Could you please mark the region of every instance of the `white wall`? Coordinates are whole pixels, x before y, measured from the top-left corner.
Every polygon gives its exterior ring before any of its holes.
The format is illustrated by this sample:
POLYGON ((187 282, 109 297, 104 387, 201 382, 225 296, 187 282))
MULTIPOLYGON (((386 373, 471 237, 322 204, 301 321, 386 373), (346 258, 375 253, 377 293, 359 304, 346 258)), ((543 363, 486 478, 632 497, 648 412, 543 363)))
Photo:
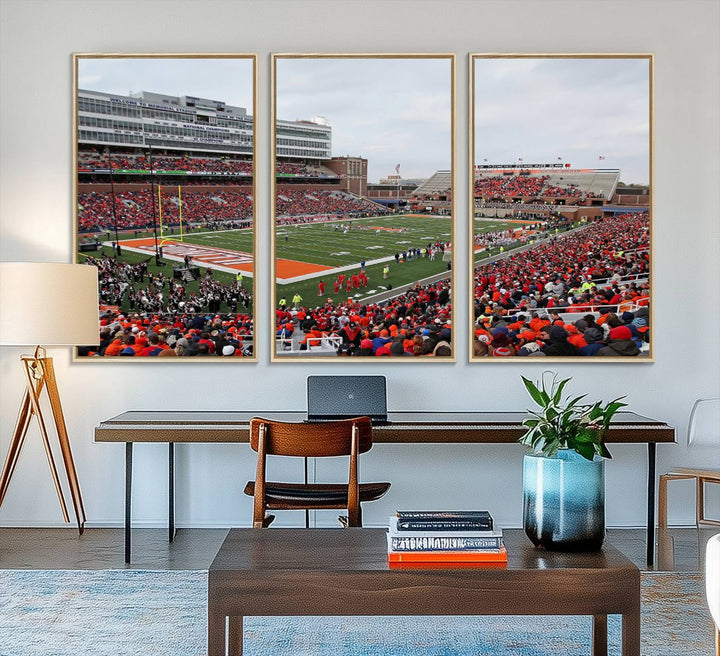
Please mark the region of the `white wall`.
MULTIPOLYGON (((260 54, 258 143, 259 335, 269 333, 269 52, 457 52, 457 271, 467 268, 468 52, 655 52, 655 149, 654 276, 656 363, 553 365, 561 374, 575 376, 574 389, 607 399, 626 393, 632 409, 678 426, 680 445, 658 447, 660 472, 672 465, 710 465, 717 453, 684 447, 684 433, 692 400, 719 393, 719 149, 720 7, 716 0, 487 2, 452 0, 374 1, 141 1, 1 0, 0 260, 72 261, 71 52, 256 52, 260 54)), ((53 353, 90 525, 118 525, 123 519, 124 447, 93 443, 93 427, 103 419, 129 409, 304 409, 304 377, 309 373, 346 373, 348 364, 269 364, 268 340, 263 341, 259 364, 246 366, 71 363, 67 349, 53 353)), ((363 467, 366 478, 387 477, 394 485, 385 501, 367 506, 366 523, 382 525, 390 512, 401 506, 454 506, 475 496, 474 505, 489 508, 503 526, 519 525, 521 517, 521 449, 517 446, 376 446, 363 467)), ((538 376, 544 365, 536 362, 468 364, 462 348, 456 364, 426 365, 353 364, 352 372, 387 374, 391 409, 522 410, 529 404, 518 376, 538 376)), ((241 491, 255 463, 248 446, 190 446, 178 448, 178 525, 248 525, 252 507, 241 491)), ((1 513, 1 525, 57 525, 61 518, 36 427, 32 428, 1 513)), ((608 524, 639 525, 645 521, 645 447, 614 447, 615 458, 608 466, 608 524)), ((166 448, 147 445, 137 447, 135 518, 149 524, 161 524, 165 517, 166 448)), ((0 455, 6 452, 22 387, 17 349, 3 348, 0 357, 0 455)), ((688 523, 694 514, 691 487, 677 482, 671 501, 671 520, 688 523)), ((468 308, 457 302, 458 345, 467 344, 468 308)), ((458 274, 454 298, 468 299, 468 281, 458 274)), ((716 515, 720 504, 717 494, 710 500, 716 515)), ((35 320, 17 312, 19 322, 35 320)))

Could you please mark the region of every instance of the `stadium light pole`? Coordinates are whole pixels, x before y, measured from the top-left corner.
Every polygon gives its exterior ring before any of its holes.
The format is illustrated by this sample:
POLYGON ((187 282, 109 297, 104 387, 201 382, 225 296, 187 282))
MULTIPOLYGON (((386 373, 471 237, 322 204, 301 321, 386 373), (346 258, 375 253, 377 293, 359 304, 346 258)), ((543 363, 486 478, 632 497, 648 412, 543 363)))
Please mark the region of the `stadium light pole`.
POLYGON ((401 177, 399 173, 399 166, 398 164, 396 168, 397 178, 397 208, 396 208, 399 212, 400 206, 400 191, 401 177))
POLYGON ((109 147, 107 155, 110 176, 112 209, 113 214, 115 237, 115 252, 119 258, 121 251, 119 240, 118 225, 117 217, 116 200, 114 186, 114 173, 112 167, 111 157, 109 147))
POLYGON ((152 145, 148 145, 149 149, 148 153, 150 166, 151 184, 151 202, 153 222, 153 228, 155 252, 155 263, 158 267, 161 265, 159 252, 157 228, 157 220, 155 204, 154 164, 152 154, 152 145))

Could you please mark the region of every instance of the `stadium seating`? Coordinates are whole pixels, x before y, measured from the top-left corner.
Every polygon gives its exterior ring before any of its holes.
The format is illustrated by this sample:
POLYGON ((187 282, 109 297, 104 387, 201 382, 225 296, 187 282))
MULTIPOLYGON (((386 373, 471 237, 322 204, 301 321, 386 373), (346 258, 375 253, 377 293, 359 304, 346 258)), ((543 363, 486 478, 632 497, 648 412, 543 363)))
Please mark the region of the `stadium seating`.
POLYGON ((369 212, 373 214, 385 214, 388 210, 379 204, 338 191, 297 189, 284 189, 279 190, 276 199, 276 213, 278 217, 298 216, 343 215, 350 213, 362 213, 369 212))
MULTIPOLYGON (((633 314, 649 304, 649 217, 647 211, 609 217, 564 234, 554 236, 528 250, 512 253, 491 263, 476 265, 474 281, 475 315, 488 323, 492 317, 503 318, 509 325, 514 325, 516 315, 522 313, 527 317, 536 310, 543 318, 553 311, 561 312, 564 323, 571 323, 587 314, 602 315, 611 311, 633 323, 635 319, 633 314)), ((643 339, 649 323, 645 319, 636 323, 639 339, 643 339)), ((538 326, 518 326, 516 332, 538 333, 538 326)))
MULTIPOLYGON (((118 229, 140 229, 153 224, 154 217, 168 225, 180 221, 180 204, 176 186, 161 189, 161 201, 162 217, 158 217, 159 207, 153 205, 158 202, 157 189, 136 191, 116 190, 115 197, 115 215, 113 209, 111 192, 82 192, 78 194, 78 222, 80 231, 102 231, 114 228, 116 214, 118 229)), ((245 220, 252 218, 252 201, 250 195, 236 191, 182 191, 182 221, 201 223, 245 220)))
POLYGON ((451 193, 452 187, 452 171, 444 170, 436 172, 427 180, 416 188, 412 194, 412 198, 421 199, 425 197, 434 197, 440 195, 447 195, 451 193))

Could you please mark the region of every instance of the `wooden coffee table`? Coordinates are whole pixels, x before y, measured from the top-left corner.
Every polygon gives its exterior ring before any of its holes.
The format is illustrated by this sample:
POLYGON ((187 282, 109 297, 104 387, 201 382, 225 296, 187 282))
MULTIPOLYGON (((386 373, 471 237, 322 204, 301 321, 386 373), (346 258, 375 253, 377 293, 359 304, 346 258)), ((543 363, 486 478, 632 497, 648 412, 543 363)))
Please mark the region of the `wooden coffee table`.
POLYGON ((208 656, 235 656, 242 653, 242 624, 244 616, 460 615, 593 615, 592 656, 607 654, 607 614, 622 614, 622 656, 640 656, 640 574, 638 568, 613 547, 607 546, 601 552, 572 554, 536 550, 520 530, 504 531, 509 556, 507 568, 388 569, 386 536, 383 529, 352 528, 346 529, 231 529, 209 570, 208 593, 208 656), (226 646, 226 623, 230 640, 226 646))

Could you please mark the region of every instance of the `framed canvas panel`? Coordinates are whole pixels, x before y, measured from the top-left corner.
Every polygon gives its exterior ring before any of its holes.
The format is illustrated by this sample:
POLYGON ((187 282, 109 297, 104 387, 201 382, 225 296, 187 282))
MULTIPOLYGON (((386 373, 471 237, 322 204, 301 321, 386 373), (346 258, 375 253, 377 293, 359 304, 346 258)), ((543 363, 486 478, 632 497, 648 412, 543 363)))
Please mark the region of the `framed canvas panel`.
POLYGON ((273 91, 272 289, 273 303, 271 361, 333 361, 446 362, 455 360, 452 304, 454 184, 453 166, 454 104, 454 54, 274 54, 272 59, 273 91))
POLYGON ((530 362, 529 358, 573 359, 584 362, 652 362, 652 100, 653 56, 649 54, 471 54, 470 59, 471 120, 470 223, 471 298, 470 359, 476 362, 530 362))
POLYGON ((254 300, 257 286, 254 273, 256 198, 255 174, 257 58, 250 54, 74 54, 74 114, 75 250, 77 261, 99 268, 100 328, 97 344, 80 346, 74 355, 77 360, 95 362, 118 361, 150 362, 189 361, 239 362, 256 361, 254 300))

